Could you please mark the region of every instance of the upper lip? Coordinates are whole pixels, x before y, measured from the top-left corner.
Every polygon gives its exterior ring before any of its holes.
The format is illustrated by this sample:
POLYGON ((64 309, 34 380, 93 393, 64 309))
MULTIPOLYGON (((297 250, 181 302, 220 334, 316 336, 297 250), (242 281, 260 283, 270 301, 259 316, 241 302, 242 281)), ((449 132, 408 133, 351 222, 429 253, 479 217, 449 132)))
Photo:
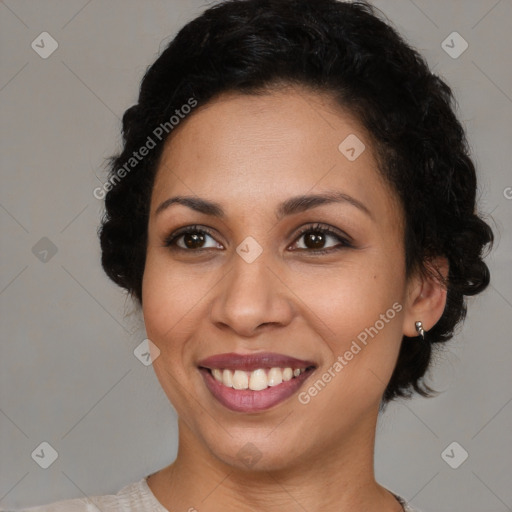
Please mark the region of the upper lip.
POLYGON ((214 355, 199 361, 198 366, 210 369, 227 369, 251 371, 258 369, 265 368, 279 367, 284 368, 288 367, 293 368, 306 368, 312 366, 317 366, 311 361, 298 359, 293 357, 281 354, 266 352, 247 354, 227 353, 214 355))

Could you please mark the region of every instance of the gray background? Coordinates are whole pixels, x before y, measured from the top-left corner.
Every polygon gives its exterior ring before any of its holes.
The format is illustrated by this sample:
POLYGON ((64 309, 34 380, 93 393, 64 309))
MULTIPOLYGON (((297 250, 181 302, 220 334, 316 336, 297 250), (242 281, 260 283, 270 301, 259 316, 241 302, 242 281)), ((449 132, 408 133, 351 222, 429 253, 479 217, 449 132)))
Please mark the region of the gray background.
MULTIPOLYGON (((176 452, 176 416, 153 373, 132 354, 145 336, 138 312, 102 272, 96 230, 103 207, 91 191, 105 180, 103 160, 119 148, 121 113, 135 102, 141 75, 180 26, 203 11, 203 1, 165 0, 73 0, 33 1, 7 0, 0 3, 2 76, 0 81, 2 190, 0 194, 1 250, 0 290, 2 339, 0 411, 0 504, 4 507, 23 507, 68 498, 110 493, 172 462, 176 452), (30 45, 43 30, 49 32, 60 46, 51 56, 43 60, 30 45), (45 440, 58 451, 58 459, 47 469, 42 469, 30 455, 45 440), (43 237, 50 239, 58 252, 41 253, 51 245, 43 237)), ((510 324, 512 314, 511 251, 512 174, 510 170, 512 87, 510 59, 512 7, 510 0, 461 1, 385 0, 375 2, 408 40, 426 56, 434 71, 444 77, 455 91, 480 175, 480 207, 491 215, 497 234, 496 248, 489 259, 494 281, 485 293, 471 300, 466 324, 439 359, 431 378, 442 394, 430 400, 420 398, 390 405, 379 426, 376 454, 377 475, 383 485, 405 496, 423 511, 503 512, 512 509, 511 432, 512 406, 510 324), (452 469, 440 455, 451 442, 457 441, 470 455, 458 469, 452 469), (449 57, 440 44, 455 30, 470 44, 459 58, 449 57)), ((461 456, 457 447, 451 459, 461 456)))

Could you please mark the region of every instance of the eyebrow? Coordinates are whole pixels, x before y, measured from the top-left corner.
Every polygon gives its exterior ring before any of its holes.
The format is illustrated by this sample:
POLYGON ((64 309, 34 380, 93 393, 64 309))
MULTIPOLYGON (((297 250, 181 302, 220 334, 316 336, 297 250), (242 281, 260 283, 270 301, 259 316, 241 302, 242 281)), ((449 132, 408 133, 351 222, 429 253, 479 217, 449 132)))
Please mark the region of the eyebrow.
MULTIPOLYGON (((343 192, 336 191, 319 194, 302 195, 291 197, 280 204, 276 210, 276 216, 279 221, 284 217, 303 212, 322 205, 334 203, 346 203, 358 209, 373 219, 372 213, 362 202, 343 192)), ((220 204, 215 202, 194 196, 175 196, 164 201, 159 205, 155 211, 156 216, 174 204, 181 204, 191 209, 204 214, 221 218, 225 218, 225 213, 220 204)))

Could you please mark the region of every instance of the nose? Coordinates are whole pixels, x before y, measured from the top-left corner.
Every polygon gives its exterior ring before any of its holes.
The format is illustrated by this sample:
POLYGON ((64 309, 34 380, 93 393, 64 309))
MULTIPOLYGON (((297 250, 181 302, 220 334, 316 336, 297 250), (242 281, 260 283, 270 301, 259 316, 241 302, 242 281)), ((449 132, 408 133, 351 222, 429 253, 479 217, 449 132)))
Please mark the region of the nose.
POLYGON ((249 264, 237 254, 233 255, 232 268, 221 281, 215 291, 210 316, 212 323, 219 329, 232 331, 241 337, 254 337, 266 329, 284 327, 292 321, 294 310, 291 292, 279 278, 279 274, 263 254, 249 264))

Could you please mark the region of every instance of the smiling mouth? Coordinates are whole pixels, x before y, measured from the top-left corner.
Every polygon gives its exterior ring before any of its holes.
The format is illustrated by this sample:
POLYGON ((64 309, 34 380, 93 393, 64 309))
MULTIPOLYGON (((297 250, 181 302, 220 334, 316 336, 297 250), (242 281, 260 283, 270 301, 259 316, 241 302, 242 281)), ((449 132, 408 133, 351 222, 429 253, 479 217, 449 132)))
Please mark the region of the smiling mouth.
POLYGON ((217 369, 199 368, 205 384, 211 395, 221 404, 229 410, 241 413, 260 413, 277 406, 295 394, 314 371, 317 367, 309 366, 305 368, 295 368, 295 374, 293 368, 289 367, 282 368, 278 367, 266 368, 260 368, 250 372, 242 370, 217 369), (231 373, 231 386, 224 385, 224 376, 226 376, 226 382, 229 383, 231 373), (269 380, 273 384, 269 386, 269 380), (221 377, 223 381, 217 380, 221 377), (214 370, 217 377, 214 377, 214 370))
POLYGON ((296 393, 307 379, 313 374, 317 367, 315 363, 280 354, 270 353, 258 353, 246 354, 229 353, 215 355, 203 360, 198 363, 198 369, 209 392, 223 406, 233 411, 247 413, 257 413, 274 407, 286 400, 296 393))
POLYGON ((231 388, 235 390, 242 390, 261 391, 273 387, 279 386, 283 383, 299 377, 303 374, 313 370, 314 366, 291 368, 293 367, 284 367, 260 368, 253 371, 235 370, 224 368, 199 368, 208 371, 213 378, 224 387, 231 388))

